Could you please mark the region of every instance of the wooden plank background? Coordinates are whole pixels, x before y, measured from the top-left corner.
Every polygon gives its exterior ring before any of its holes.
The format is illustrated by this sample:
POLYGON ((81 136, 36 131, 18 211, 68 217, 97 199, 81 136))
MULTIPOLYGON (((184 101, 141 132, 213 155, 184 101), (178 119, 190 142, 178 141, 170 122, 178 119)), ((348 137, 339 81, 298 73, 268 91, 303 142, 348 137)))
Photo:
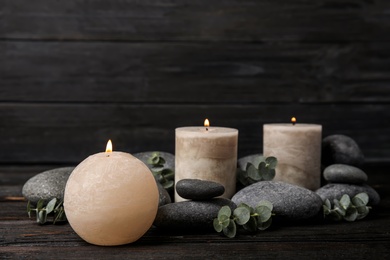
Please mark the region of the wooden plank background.
POLYGON ((355 139, 365 153, 367 162, 390 162, 390 1, 382 0, 291 0, 221 0, 217 1, 163 0, 136 1, 132 0, 93 1, 85 0, 51 1, 0 0, 0 164, 41 163, 75 164, 89 155, 103 150, 107 139, 113 139, 114 149, 132 152, 161 150, 174 153, 174 129, 179 126, 200 125, 207 116, 213 125, 239 128, 239 156, 262 152, 262 124, 274 122, 287 122, 294 115, 301 122, 323 124, 323 136, 334 134, 346 134, 355 139))

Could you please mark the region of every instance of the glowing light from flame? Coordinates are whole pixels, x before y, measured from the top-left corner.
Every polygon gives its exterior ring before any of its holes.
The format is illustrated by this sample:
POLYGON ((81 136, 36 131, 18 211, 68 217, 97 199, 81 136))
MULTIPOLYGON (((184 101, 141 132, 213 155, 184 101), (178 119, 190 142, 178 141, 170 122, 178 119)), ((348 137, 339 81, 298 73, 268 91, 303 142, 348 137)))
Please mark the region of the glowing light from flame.
POLYGON ((106 153, 111 153, 113 149, 112 147, 112 143, 111 140, 108 140, 106 147, 106 153))
POLYGON ((207 127, 211 126, 210 125, 210 123, 208 119, 206 118, 204 122, 204 126, 207 127))
POLYGON ((291 118, 291 122, 294 126, 296 122, 297 121, 295 117, 293 117, 291 118))

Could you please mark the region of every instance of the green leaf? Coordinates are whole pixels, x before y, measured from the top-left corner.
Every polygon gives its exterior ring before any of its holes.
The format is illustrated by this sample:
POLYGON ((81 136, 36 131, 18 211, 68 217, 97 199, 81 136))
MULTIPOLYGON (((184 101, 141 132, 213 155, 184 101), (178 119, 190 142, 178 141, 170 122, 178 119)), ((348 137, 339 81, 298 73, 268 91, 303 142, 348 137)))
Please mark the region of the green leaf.
POLYGON ((260 181, 261 179, 261 175, 260 175, 258 170, 257 170, 253 164, 248 163, 249 167, 248 165, 247 170, 248 177, 254 180, 255 181, 260 181))
POLYGON ((347 210, 351 204, 351 201, 349 195, 345 194, 344 194, 340 200, 340 204, 344 210, 347 210))
POLYGON ((267 181, 272 180, 275 176, 276 173, 275 169, 271 169, 265 168, 261 173, 263 180, 267 181))
POLYGON ((55 216, 53 223, 54 224, 56 224, 56 222, 67 221, 67 220, 64 209, 62 208, 64 207, 62 207, 57 210, 59 211, 56 211, 55 216))
POLYGON ((272 218, 270 218, 265 222, 258 222, 257 227, 260 230, 265 230, 271 226, 272 222, 272 218))
POLYGON ((38 222, 39 224, 43 224, 46 223, 47 219, 47 214, 46 210, 41 210, 40 212, 39 210, 38 217, 38 222))
POLYGON ((236 233, 236 225, 234 221, 232 220, 230 220, 229 224, 225 229, 224 227, 223 232, 227 237, 231 238, 235 237, 236 233))
POLYGON ((243 225, 243 228, 248 231, 251 232, 256 232, 257 230, 257 222, 256 217, 251 216, 248 221, 248 222, 243 225))
POLYGON ((45 201, 41 199, 40 199, 37 204, 37 209, 40 210, 43 208, 44 204, 45 201))
POLYGON ((338 221, 342 220, 343 217, 335 211, 333 210, 331 211, 330 212, 329 216, 332 220, 336 221, 338 221))
POLYGON ((351 207, 347 209, 346 214, 344 217, 345 220, 350 221, 355 221, 358 215, 358 212, 356 208, 352 207, 351 207))
POLYGON ((244 206, 245 207, 238 207, 234 210, 233 214, 236 219, 235 220, 237 224, 242 225, 243 225, 248 222, 248 221, 250 217, 250 210, 244 206))
POLYGON ((325 201, 325 205, 328 209, 332 209, 330 208, 332 207, 330 202, 329 199, 326 199, 325 201))
POLYGON ((221 223, 220 222, 216 217, 213 221, 213 225, 214 229, 218 232, 221 232, 223 228, 221 223))
POLYGON ((255 208, 255 212, 258 214, 258 222, 265 222, 269 220, 271 218, 272 214, 271 210, 266 206, 259 206, 255 208))
POLYGON ((272 157, 267 157, 265 160, 266 165, 267 163, 267 168, 271 169, 275 169, 277 165, 277 158, 270 156, 272 157))
POLYGON ((230 218, 232 212, 231 211, 230 207, 228 206, 225 206, 221 207, 221 208, 218 213, 218 218, 219 220, 221 216, 225 216, 229 218, 230 218))
POLYGON ((244 207, 248 209, 251 215, 252 214, 254 213, 254 209, 248 205, 244 203, 240 203, 237 207, 244 207))
POLYGON ((324 216, 328 215, 330 213, 330 209, 325 205, 323 205, 323 210, 324 216))
POLYGON ((345 216, 346 212, 345 214, 345 210, 337 199, 334 199, 334 211, 335 211, 342 216, 345 216))
POLYGON ((261 200, 257 206, 264 206, 270 209, 271 212, 273 209, 273 204, 270 202, 265 200, 261 200))
POLYGON ((169 181, 168 181, 164 183, 162 183, 163 188, 165 189, 169 189, 173 187, 174 186, 174 182, 175 181, 171 180, 169 181))
POLYGON ((31 203, 32 202, 28 201, 27 206, 27 213, 29 217, 30 218, 31 218, 31 214, 32 208, 31 203))
POLYGON ((356 206, 361 206, 365 205, 364 206, 368 204, 369 200, 369 196, 365 193, 360 193, 356 195, 352 198, 352 203, 356 206))
POLYGON ((49 202, 46 206, 46 208, 47 214, 51 213, 54 209, 56 204, 57 200, 58 199, 54 198, 53 199, 49 201, 49 202))
POLYGON ((365 214, 369 212, 369 208, 367 206, 363 205, 364 206, 360 206, 356 207, 356 208, 358 212, 358 214, 365 214))

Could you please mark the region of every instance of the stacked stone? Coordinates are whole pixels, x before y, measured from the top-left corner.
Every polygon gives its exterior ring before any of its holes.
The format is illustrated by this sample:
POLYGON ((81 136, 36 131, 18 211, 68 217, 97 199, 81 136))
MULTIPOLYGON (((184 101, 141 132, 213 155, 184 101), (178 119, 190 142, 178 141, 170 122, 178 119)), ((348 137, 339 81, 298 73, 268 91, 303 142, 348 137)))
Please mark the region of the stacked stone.
POLYGON ((323 177, 328 183, 315 192, 325 201, 327 198, 332 204, 334 199, 339 200, 345 194, 349 195, 351 198, 360 193, 365 192, 369 197, 369 205, 377 205, 380 201, 380 196, 374 189, 366 184, 368 177, 364 171, 357 167, 361 165, 364 159, 364 155, 355 141, 350 137, 343 135, 332 135, 323 139, 322 148, 322 163, 326 167, 323 172, 323 177))
POLYGON ((225 190, 223 185, 215 182, 196 179, 184 179, 176 182, 176 192, 183 198, 188 200, 164 205, 159 208, 154 224, 156 227, 176 230, 211 229, 213 226, 213 220, 218 214, 218 212, 222 206, 228 206, 233 210, 237 207, 231 200, 223 198, 216 198, 224 193, 225 190))

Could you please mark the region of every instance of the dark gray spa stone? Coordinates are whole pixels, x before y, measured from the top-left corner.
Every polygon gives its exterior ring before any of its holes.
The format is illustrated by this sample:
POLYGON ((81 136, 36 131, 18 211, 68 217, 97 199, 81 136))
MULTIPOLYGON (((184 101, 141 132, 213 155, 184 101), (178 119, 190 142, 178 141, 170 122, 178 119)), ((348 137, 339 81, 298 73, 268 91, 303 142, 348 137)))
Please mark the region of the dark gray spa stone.
POLYGON ((305 188, 286 183, 273 181, 262 181, 253 184, 239 191, 233 196, 232 201, 238 205, 241 203, 245 203, 255 208, 261 200, 266 200, 272 203, 274 208, 273 211, 277 217, 294 220, 308 219, 317 215, 322 207, 322 200, 317 194, 305 188))
POLYGON ((163 169, 170 169, 174 170, 175 166, 175 156, 172 154, 167 152, 159 151, 146 151, 148 152, 143 152, 132 154, 133 156, 137 158, 143 162, 150 168, 153 167, 147 163, 148 159, 155 153, 159 153, 160 157, 162 157, 165 161, 165 163, 163 169))
POLYGON ((324 173, 323 171, 324 179, 329 182, 334 183, 341 183, 358 184, 362 184, 366 182, 368 178, 366 173, 360 169, 356 167, 348 165, 342 164, 334 164, 325 168, 324 173))
POLYGON ((22 193, 25 198, 33 203, 37 203, 41 199, 48 201, 54 198, 58 199, 63 200, 66 183, 68 179, 74 168, 75 167, 66 167, 62 168, 57 168, 46 171, 38 174, 29 179, 24 185, 22 189, 22 193))
POLYGON ((204 200, 211 199, 218 196, 222 195, 225 191, 224 186, 216 182, 197 179, 182 179, 175 184, 176 191, 182 198, 194 200, 204 200))
POLYGON ((362 164, 364 160, 364 156, 361 150, 356 142, 350 137, 343 135, 331 135, 326 137, 322 141, 322 163, 325 167, 334 164, 345 164, 349 165, 358 166, 362 164))
POLYGON ((172 203, 159 207, 157 215, 154 222, 155 226, 160 228, 174 230, 183 230, 206 229, 213 229, 213 219, 216 218, 221 207, 227 205, 233 210, 237 207, 231 200, 223 198, 216 198, 208 201, 183 201, 175 203, 172 203))

